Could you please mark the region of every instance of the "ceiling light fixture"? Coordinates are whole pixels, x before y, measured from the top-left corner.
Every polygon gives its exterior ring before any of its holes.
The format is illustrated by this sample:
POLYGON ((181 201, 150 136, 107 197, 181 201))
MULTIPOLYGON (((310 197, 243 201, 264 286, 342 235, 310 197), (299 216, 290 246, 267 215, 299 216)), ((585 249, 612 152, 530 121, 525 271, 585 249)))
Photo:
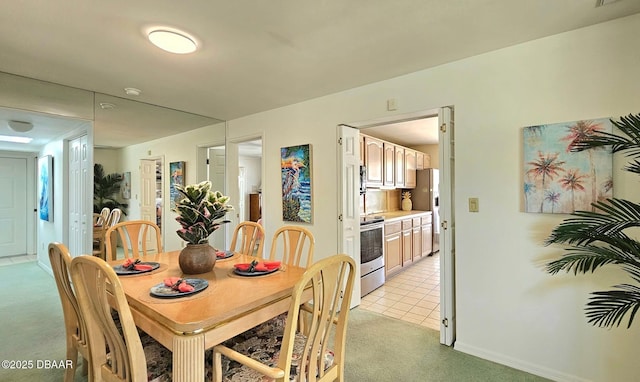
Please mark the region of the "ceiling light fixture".
POLYGON ((9 122, 8 120, 8 125, 11 130, 22 133, 27 132, 33 129, 33 125, 31 122, 21 121, 10 120, 9 122))
POLYGON ((0 135, 0 141, 16 143, 30 143, 33 139, 28 137, 24 137, 10 136, 0 135))
POLYGON ((167 29, 157 29, 148 33, 148 38, 153 44, 166 51, 178 54, 187 54, 196 51, 197 47, 195 40, 182 32, 166 30, 167 29))
POLYGON ((131 87, 126 87, 128 88, 124 88, 124 90, 127 95, 134 96, 138 96, 140 95, 142 91, 139 89, 131 87))
POLYGON ((99 105, 101 108, 102 109, 107 110, 111 109, 115 109, 116 107, 116 105, 112 103, 104 102, 100 102, 99 105))

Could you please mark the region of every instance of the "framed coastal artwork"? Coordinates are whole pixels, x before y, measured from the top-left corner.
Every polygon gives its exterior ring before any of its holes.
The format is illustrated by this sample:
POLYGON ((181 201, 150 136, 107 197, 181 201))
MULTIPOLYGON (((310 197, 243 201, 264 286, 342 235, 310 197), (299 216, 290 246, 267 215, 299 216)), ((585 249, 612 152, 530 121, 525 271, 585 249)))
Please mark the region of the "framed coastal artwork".
POLYGON ((180 195, 175 188, 175 185, 185 185, 185 177, 184 179, 185 171, 185 161, 180 161, 178 162, 170 162, 169 168, 170 180, 170 209, 172 210, 175 208, 176 202, 180 195))
POLYGON ((524 166, 524 178, 523 191, 525 212, 538 213, 554 213, 565 214, 577 211, 592 211, 592 203, 613 197, 613 156, 609 148, 596 148, 578 152, 571 151, 579 141, 598 132, 612 132, 612 122, 608 119, 585 120, 525 127, 523 140, 524 166))
POLYGON ((281 171, 282 201, 283 221, 311 223, 313 218, 312 201, 312 165, 311 161, 312 155, 310 144, 286 147, 281 148, 281 171))
POLYGON ((131 197, 131 172, 124 172, 123 175, 121 186, 122 198, 125 199, 130 199, 131 197))
POLYGON ((53 157, 50 155, 46 155, 38 159, 38 210, 40 219, 49 222, 53 222, 53 175, 53 157))

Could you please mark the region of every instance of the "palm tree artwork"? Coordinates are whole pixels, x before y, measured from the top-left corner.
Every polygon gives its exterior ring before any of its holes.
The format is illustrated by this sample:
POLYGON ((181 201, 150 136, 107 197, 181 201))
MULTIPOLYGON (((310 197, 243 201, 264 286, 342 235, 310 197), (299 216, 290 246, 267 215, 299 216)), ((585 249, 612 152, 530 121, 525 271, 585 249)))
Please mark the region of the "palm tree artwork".
MULTIPOLYGON (((597 200, 586 210, 576 211, 554 228, 546 240, 545 245, 559 244, 564 247, 563 254, 545 264, 545 271, 553 275, 563 272, 577 274, 592 274, 601 268, 615 266, 621 268, 621 281, 610 290, 592 292, 585 309, 587 321, 595 326, 609 328, 618 327, 626 321, 627 329, 632 325, 634 318, 640 307, 640 244, 637 233, 640 226, 640 203, 612 196, 604 200, 597 200)), ((576 142, 571 149, 574 153, 598 148, 598 151, 625 152, 630 159, 624 170, 633 173, 640 174, 640 114, 626 116, 612 122, 618 129, 617 133, 599 131, 576 142)), ((604 189, 611 187, 611 177, 605 180, 604 189)))
POLYGON ((607 119, 597 119, 524 127, 524 194, 525 212, 567 214, 579 209, 591 209, 591 203, 612 197, 613 189, 604 183, 612 179, 613 163, 611 152, 600 149, 592 149, 580 151, 575 150, 584 139, 600 132, 612 132, 612 123, 607 119))
POLYGON ((586 176, 579 173, 579 169, 570 169, 560 180, 560 184, 563 189, 570 191, 571 195, 572 209, 575 210, 575 191, 579 191, 584 192, 585 188, 583 184, 583 181, 586 176))

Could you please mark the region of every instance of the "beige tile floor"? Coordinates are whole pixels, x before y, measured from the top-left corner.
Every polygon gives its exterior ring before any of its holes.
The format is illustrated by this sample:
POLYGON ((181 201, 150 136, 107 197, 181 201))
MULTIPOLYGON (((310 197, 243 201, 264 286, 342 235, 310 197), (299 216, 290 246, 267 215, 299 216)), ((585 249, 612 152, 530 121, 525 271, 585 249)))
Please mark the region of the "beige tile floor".
POLYGON ((420 260, 386 280, 385 284, 362 298, 360 308, 380 313, 391 317, 425 326, 436 330, 440 330, 440 267, 439 252, 433 255, 420 260))

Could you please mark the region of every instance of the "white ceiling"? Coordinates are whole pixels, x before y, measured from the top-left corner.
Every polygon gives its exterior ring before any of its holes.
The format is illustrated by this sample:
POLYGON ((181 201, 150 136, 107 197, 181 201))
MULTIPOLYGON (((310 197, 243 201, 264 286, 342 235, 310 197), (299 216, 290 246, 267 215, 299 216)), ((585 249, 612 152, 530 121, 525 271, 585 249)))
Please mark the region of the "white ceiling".
MULTIPOLYGON (((596 0, 397 0, 251 1, 193 0, 189 1, 131 0, 70 0, 64 1, 22 0, 4 2, 0 14, 0 71, 44 80, 125 98, 135 98, 124 94, 124 87, 135 87, 143 91, 135 100, 225 120, 232 119, 405 74, 482 53, 640 12, 640 0, 620 0, 596 9, 596 0), (196 37, 200 50, 190 55, 174 55, 160 50, 147 41, 145 33, 152 26, 166 26, 181 29, 196 37)), ((126 146, 126 137, 115 132, 111 140, 126 146)), ((109 137, 96 137, 96 145, 109 137)))

